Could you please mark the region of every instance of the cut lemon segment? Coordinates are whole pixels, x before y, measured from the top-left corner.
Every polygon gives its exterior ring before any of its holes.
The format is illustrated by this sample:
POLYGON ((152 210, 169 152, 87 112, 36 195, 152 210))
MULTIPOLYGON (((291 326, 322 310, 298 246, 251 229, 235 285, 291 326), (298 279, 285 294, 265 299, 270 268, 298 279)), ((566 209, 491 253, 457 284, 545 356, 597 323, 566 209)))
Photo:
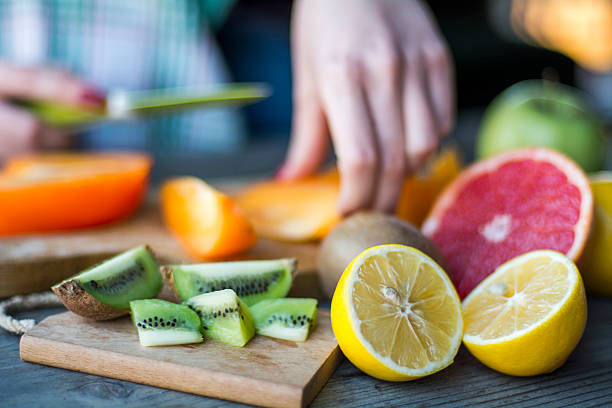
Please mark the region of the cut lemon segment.
POLYGON ((414 248, 401 245, 382 245, 367 249, 360 254, 347 266, 336 288, 331 305, 331 319, 333 331, 345 356, 362 371, 376 378, 392 381, 406 381, 422 377, 436 372, 451 364, 460 346, 463 326, 460 300, 450 280, 440 266, 428 256, 414 248))
POLYGON ((479 284, 463 302, 465 328, 464 343, 473 355, 490 368, 510 375, 527 376, 552 372, 564 363, 579 341, 585 328, 587 313, 585 292, 581 277, 574 263, 563 254, 550 250, 537 250, 517 257, 498 267, 496 271, 479 284))

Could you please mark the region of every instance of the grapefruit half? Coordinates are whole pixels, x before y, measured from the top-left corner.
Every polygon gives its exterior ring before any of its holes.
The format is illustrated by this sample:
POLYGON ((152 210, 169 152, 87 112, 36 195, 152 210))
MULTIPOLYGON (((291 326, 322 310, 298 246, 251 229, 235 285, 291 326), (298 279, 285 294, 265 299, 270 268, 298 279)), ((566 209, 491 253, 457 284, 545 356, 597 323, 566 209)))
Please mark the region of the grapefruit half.
POLYGON ((539 249, 551 249, 565 254, 574 261, 580 256, 589 232, 593 211, 593 195, 586 175, 576 164, 562 154, 544 148, 530 148, 505 153, 474 164, 468 168, 443 191, 423 225, 423 232, 438 245, 446 259, 450 276, 462 298, 500 265, 523 253, 539 249))

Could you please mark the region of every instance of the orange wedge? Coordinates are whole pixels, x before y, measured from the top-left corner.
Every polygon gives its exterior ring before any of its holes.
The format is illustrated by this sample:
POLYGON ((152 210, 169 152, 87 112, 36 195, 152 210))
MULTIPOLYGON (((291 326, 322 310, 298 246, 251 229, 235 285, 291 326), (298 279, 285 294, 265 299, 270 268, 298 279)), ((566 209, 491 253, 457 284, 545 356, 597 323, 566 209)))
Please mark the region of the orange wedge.
POLYGON ((256 236, 252 225, 235 202, 226 195, 219 192, 198 178, 192 177, 182 177, 167 181, 161 189, 161 201, 164 219, 168 227, 190 253, 201 258, 219 258, 226 257, 240 253, 252 247, 256 241, 256 236))
MULTIPOLYGON (((246 189, 237 199, 260 236, 283 241, 306 241, 322 239, 341 218, 336 208, 340 185, 340 179, 337 169, 325 173, 296 181, 267 181, 256 184, 246 189)), ((420 173, 406 177, 396 212, 397 216, 415 225, 420 226, 441 190, 458 175, 461 168, 461 161, 456 148, 448 147, 430 161, 420 173)))
POLYGON ((148 175, 153 160, 143 154, 127 153, 86 154, 82 153, 62 153, 58 154, 40 154, 17 157, 8 160, 0 175, 0 235, 18 234, 71 229, 95 226, 126 217, 140 205, 147 188, 148 175))
POLYGON ((340 216, 336 209, 336 203, 339 191, 339 177, 337 172, 334 170, 321 175, 290 182, 268 181, 257 184, 244 191, 237 199, 239 204, 253 224, 258 234, 264 237, 284 241, 305 241, 323 238, 336 223, 340 220, 340 216))

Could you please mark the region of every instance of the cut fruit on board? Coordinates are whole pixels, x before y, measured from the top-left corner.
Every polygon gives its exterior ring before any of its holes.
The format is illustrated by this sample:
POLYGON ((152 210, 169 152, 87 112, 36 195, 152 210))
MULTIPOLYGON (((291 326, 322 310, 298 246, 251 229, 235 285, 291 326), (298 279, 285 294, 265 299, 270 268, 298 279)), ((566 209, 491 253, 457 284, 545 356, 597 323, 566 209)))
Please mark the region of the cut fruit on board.
POLYGON ((161 188, 161 202, 163 215, 166 225, 192 255, 201 258, 211 259, 227 257, 243 252, 252 247, 256 241, 256 235, 251 224, 242 211, 231 198, 211 187, 202 180, 194 177, 182 177, 169 180, 161 188))
POLYGON ((521 255, 504 264, 477 286, 463 302, 465 327, 464 344, 476 358, 489 367, 506 374, 521 376, 530 376, 552 372, 563 364, 579 342, 586 326, 587 312, 585 290, 578 270, 573 262, 561 253, 549 250, 538 250, 521 255))
POLYGON ((472 289, 501 264, 523 253, 538 249, 552 249, 565 254, 574 261, 580 256, 589 233, 593 210, 593 195, 586 175, 576 164, 562 154, 547 149, 533 148, 505 153, 474 164, 467 169, 443 191, 423 226, 423 232, 438 245, 446 259, 449 273, 461 297, 465 297, 472 289))
POLYGON ((0 175, 0 235, 9 235, 83 228, 104 224, 129 216, 140 204, 146 191, 149 171, 153 161, 144 154, 114 152, 102 154, 68 153, 36 154, 8 159, 0 175))
POLYGON ((586 289, 591 293, 607 296, 612 296, 612 254, 610 250, 612 246, 612 172, 600 172, 589 175, 594 198, 594 211, 592 228, 586 246, 578 264, 586 289))
MULTIPOLYGON (((296 242, 322 239, 341 219, 337 209, 337 202, 340 186, 340 176, 335 168, 325 173, 295 181, 267 181, 256 184, 243 191, 237 198, 237 202, 252 222, 259 236, 278 240, 296 242)), ((396 212, 397 216, 415 225, 420 226, 435 199, 442 189, 457 176, 461 167, 461 161, 456 148, 448 147, 443 150, 428 163, 421 172, 406 178, 396 212)))
POLYGON ((336 207, 339 190, 339 174, 333 170, 320 175, 294 181, 265 181, 254 185, 248 188, 237 197, 237 202, 244 211, 260 236, 283 241, 296 242, 314 240, 323 238, 340 219, 340 215, 337 211, 336 207))
POLYGON ((351 362, 364 372, 376 378, 391 381, 408 381, 432 374, 446 367, 452 363, 461 343, 463 324, 460 300, 452 283, 442 268, 425 254, 411 247, 400 245, 380 245, 365 250, 348 265, 338 284, 332 300, 331 309, 332 328, 342 351, 351 362))

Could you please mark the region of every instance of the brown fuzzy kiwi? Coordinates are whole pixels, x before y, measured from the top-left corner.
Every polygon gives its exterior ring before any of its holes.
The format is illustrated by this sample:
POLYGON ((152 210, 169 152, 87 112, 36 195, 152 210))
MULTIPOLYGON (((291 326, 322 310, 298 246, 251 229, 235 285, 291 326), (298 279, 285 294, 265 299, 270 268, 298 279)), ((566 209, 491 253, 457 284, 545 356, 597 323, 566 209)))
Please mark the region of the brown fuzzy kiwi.
POLYGON ((74 313, 80 316, 96 320, 110 320, 129 313, 129 309, 122 309, 107 305, 99 301, 84 289, 77 280, 69 280, 51 288, 67 308, 74 313))
POLYGON ((366 212, 359 212, 341 221, 326 237, 322 242, 318 257, 318 272, 324 293, 330 298, 332 297, 337 283, 347 265, 361 252, 373 246, 387 244, 401 244, 413 247, 425 253, 435 260, 440 266, 445 267, 445 263, 442 253, 432 241, 426 237, 414 226, 398 218, 380 213, 366 212))

